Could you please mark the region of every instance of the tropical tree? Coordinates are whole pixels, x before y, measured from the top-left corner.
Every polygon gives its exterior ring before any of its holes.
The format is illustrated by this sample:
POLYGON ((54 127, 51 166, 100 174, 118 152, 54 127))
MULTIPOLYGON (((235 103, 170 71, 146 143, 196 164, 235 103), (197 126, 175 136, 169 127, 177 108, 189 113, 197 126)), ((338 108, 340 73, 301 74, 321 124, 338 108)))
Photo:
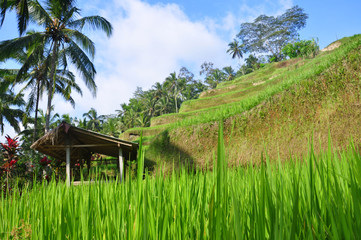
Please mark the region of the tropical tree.
POLYGON ((93 108, 91 108, 88 112, 83 114, 83 117, 85 117, 88 119, 87 124, 87 129, 89 129, 95 131, 99 131, 101 130, 101 126, 103 121, 103 117, 102 116, 98 116, 97 111, 93 108))
POLYGON ((201 66, 201 68, 200 75, 204 75, 206 80, 210 75, 211 75, 214 69, 214 64, 211 62, 204 62, 201 66))
MULTIPOLYGON (((19 70, 12 70, 15 76, 14 84, 25 83, 25 84, 18 94, 24 94, 22 93, 30 88, 30 91, 26 107, 26 113, 29 114, 34 110, 35 114, 34 121, 33 142, 37 137, 37 130, 38 126, 37 122, 38 118, 39 102, 44 92, 48 89, 50 84, 48 74, 50 58, 45 56, 43 47, 38 47, 34 50, 26 52, 22 50, 17 52, 13 57, 18 63, 23 64, 19 70)), ((71 95, 73 89, 82 95, 82 91, 75 81, 75 76, 71 71, 58 69, 57 68, 55 78, 56 79, 54 92, 59 94, 74 107, 75 106, 75 102, 71 95)))
POLYGON ((290 58, 305 57, 314 57, 318 54, 319 50, 319 46, 316 40, 312 39, 313 40, 302 40, 291 43, 289 43, 283 47, 282 52, 285 56, 290 58))
POLYGON ((157 103, 156 106, 158 116, 159 115, 167 114, 172 112, 172 107, 170 103, 170 98, 169 94, 166 93, 168 92, 164 92, 164 93, 157 103))
POLYGON ((73 122, 76 126, 80 128, 84 128, 84 130, 87 126, 87 119, 85 118, 81 119, 80 117, 79 120, 76 116, 73 121, 73 122))
POLYGON ((45 0, 45 8, 37 1, 28 0, 28 10, 31 17, 37 24, 43 27, 44 31, 31 33, 26 36, 0 43, 0 59, 8 56, 17 51, 26 47, 37 45, 43 42, 50 54, 51 59, 50 64, 49 76, 50 82, 48 90, 48 96, 46 116, 46 131, 49 131, 50 116, 53 96, 56 82, 55 77, 57 65, 62 66, 65 70, 68 65, 68 59, 78 70, 88 88, 95 97, 96 91, 96 85, 94 81, 94 77, 96 72, 94 65, 88 55, 93 59, 95 52, 95 47, 93 42, 85 35, 81 32, 86 25, 94 29, 99 29, 104 31, 109 38, 112 32, 112 26, 105 18, 98 16, 93 16, 77 18, 81 11, 75 5, 75 0, 60 1, 54 0, 45 0))
POLYGON ((223 71, 226 76, 226 80, 229 81, 233 80, 236 74, 234 70, 231 66, 226 66, 228 67, 224 67, 223 70, 223 71))
POLYGON ((298 31, 304 27, 305 27, 308 16, 303 9, 296 5, 281 15, 276 17, 271 16, 261 15, 254 20, 254 22, 246 23, 242 23, 240 31, 237 36, 241 41, 245 52, 271 53, 271 59, 277 61, 282 59, 281 52, 283 46, 298 37, 298 31))
POLYGON ((15 10, 17 17, 19 34, 22 35, 25 31, 29 20, 28 1, 29 0, 0 0, 0 27, 2 26, 5 18, 6 12, 9 10, 15 10))
POLYGON ((102 125, 102 133, 113 136, 114 137, 119 137, 122 131, 122 123, 119 118, 113 115, 107 115, 106 117, 105 115, 105 120, 102 125))
POLYGON ((20 123, 24 113, 21 109, 25 104, 25 102, 22 95, 15 95, 10 87, 10 82, 5 79, 4 74, 5 71, 0 71, 0 130, 2 135, 4 132, 4 127, 5 121, 9 123, 11 127, 13 127, 16 132, 20 132, 19 121, 20 123))
POLYGON ((243 54, 242 49, 243 45, 240 45, 238 41, 235 39, 234 38, 233 42, 232 42, 228 44, 229 50, 228 48, 227 53, 231 54, 232 58, 233 59, 237 57, 239 59, 243 57, 243 54))
POLYGON ((177 78, 175 71, 166 78, 164 84, 168 91, 171 92, 172 97, 174 98, 175 106, 175 112, 178 113, 178 100, 180 97, 180 95, 185 86, 186 82, 187 81, 183 78, 177 78))
MULTIPOLYGON (((45 129, 46 121, 47 115, 46 117, 46 112, 45 112, 41 109, 39 109, 38 112, 38 126, 39 134, 43 134, 47 131, 45 129)), ((59 125, 60 119, 60 115, 57 113, 50 115, 50 127, 53 128, 54 128, 59 125)), ((54 108, 54 106, 53 105, 52 108, 52 112, 54 108)))
POLYGON ((222 71, 219 69, 217 68, 212 70, 210 75, 206 78, 205 83, 208 84, 209 88, 213 89, 217 87, 218 84, 226 79, 226 74, 222 71))

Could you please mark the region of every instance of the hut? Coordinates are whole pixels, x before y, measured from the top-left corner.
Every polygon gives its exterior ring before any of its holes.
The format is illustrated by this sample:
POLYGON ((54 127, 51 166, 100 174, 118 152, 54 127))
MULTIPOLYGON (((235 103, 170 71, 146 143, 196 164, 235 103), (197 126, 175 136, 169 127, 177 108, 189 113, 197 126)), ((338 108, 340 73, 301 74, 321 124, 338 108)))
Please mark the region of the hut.
POLYGON ((66 162, 66 167, 67 183, 69 186, 71 182, 70 177, 70 166, 71 160, 80 159, 84 159, 87 161, 87 165, 90 166, 90 159, 92 154, 97 153, 114 157, 119 159, 119 165, 120 181, 122 181, 124 174, 124 166, 125 160, 135 160, 137 155, 138 145, 137 143, 126 141, 98 133, 73 126, 63 121, 61 124, 51 131, 46 134, 31 145, 31 148, 44 154, 66 162))

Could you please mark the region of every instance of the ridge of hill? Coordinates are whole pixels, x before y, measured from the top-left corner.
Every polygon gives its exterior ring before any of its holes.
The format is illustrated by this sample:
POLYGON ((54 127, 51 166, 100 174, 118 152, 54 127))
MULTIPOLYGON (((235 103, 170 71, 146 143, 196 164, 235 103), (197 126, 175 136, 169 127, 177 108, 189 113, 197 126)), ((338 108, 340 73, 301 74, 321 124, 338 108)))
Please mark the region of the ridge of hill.
POLYGON ((335 147, 345 147, 352 136, 357 145, 361 142, 361 128, 359 128, 361 110, 360 105, 361 89, 361 34, 350 37, 344 38, 328 46, 327 51, 322 51, 315 58, 307 59, 299 58, 268 64, 259 70, 231 81, 220 84, 216 88, 202 93, 199 99, 183 102, 179 113, 165 115, 152 119, 151 127, 130 129, 123 134, 123 138, 130 140, 136 140, 143 131, 143 139, 147 144, 146 157, 150 165, 160 165, 165 164, 165 168, 177 165, 191 164, 201 168, 212 167, 213 156, 216 151, 218 127, 219 121, 224 121, 224 133, 227 144, 228 159, 229 165, 241 165, 251 161, 256 163, 261 161, 261 155, 266 153, 272 159, 280 158, 285 160, 291 156, 299 156, 307 153, 307 145, 313 135, 316 151, 325 148, 330 133, 335 147))

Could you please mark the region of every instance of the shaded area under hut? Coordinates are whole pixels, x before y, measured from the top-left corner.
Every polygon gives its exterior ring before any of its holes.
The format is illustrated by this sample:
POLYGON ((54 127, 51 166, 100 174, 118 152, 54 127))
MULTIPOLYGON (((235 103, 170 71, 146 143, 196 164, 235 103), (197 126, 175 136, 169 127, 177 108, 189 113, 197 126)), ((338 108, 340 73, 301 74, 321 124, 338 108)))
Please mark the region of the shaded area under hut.
POLYGON ((66 162, 66 173, 68 186, 71 183, 70 172, 71 161, 82 159, 86 160, 88 168, 90 165, 90 161, 92 154, 97 153, 108 156, 114 157, 119 159, 119 163, 120 181, 122 181, 124 174, 124 166, 125 160, 136 160, 137 156, 138 144, 132 142, 126 141, 98 133, 73 126, 63 121, 59 126, 46 134, 31 145, 31 148, 51 157, 66 162))

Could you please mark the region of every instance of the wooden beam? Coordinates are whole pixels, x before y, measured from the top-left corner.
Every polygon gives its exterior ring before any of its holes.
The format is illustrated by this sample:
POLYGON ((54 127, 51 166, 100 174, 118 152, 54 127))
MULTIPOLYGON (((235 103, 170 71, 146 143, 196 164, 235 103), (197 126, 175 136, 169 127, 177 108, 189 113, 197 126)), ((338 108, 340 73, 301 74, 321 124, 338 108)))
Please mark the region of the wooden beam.
MULTIPOLYGON (((72 148, 82 148, 99 147, 116 147, 119 145, 115 144, 85 144, 81 145, 71 145, 72 148)), ((63 149, 67 148, 67 145, 44 145, 41 147, 46 148, 59 148, 63 149)))
POLYGON ((74 127, 73 126, 72 131, 77 132, 97 138, 105 140, 109 142, 119 143, 119 142, 123 145, 130 147, 133 147, 134 144, 130 143, 128 143, 119 139, 116 139, 112 137, 109 137, 105 135, 94 132, 90 132, 90 131, 74 127))

